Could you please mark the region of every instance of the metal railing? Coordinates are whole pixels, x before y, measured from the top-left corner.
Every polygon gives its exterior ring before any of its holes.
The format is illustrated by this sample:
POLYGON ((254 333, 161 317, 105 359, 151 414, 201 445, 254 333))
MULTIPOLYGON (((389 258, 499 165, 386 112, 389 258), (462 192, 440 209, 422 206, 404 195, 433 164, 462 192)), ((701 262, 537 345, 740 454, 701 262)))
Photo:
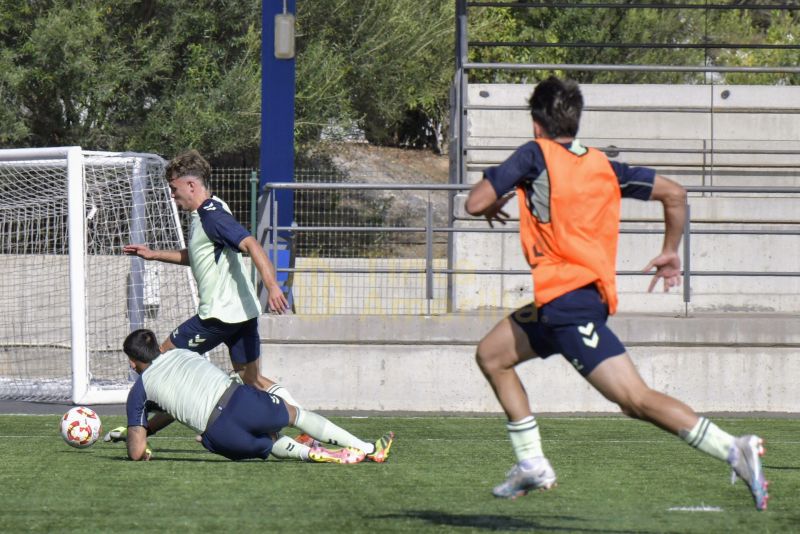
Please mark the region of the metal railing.
MULTIPOLYGON (((304 273, 315 276, 324 275, 413 275, 424 282, 418 298, 424 300, 424 306, 417 308, 417 313, 442 313, 452 310, 453 275, 527 275, 530 270, 494 269, 467 269, 454 266, 452 255, 442 252, 435 254, 436 235, 445 235, 449 244, 456 233, 516 233, 518 228, 457 227, 451 222, 444 225, 434 223, 435 213, 431 195, 436 192, 448 195, 451 199, 456 193, 470 189, 470 185, 450 184, 411 185, 407 184, 315 183, 272 183, 265 186, 270 223, 265 229, 268 238, 265 242, 274 244, 286 239, 296 242, 302 234, 321 234, 336 235, 362 233, 397 235, 415 233, 424 236, 423 245, 415 250, 424 250, 424 257, 416 264, 390 262, 361 266, 346 261, 340 264, 333 262, 311 266, 296 265, 292 267, 278 264, 277 247, 268 248, 268 252, 278 271, 295 274, 304 273), (278 207, 273 193, 278 190, 291 190, 297 193, 313 191, 332 195, 350 191, 361 193, 370 192, 393 195, 421 192, 427 193, 424 213, 407 225, 322 224, 281 226, 277 224, 278 207), (437 294, 445 297, 445 303, 434 307, 434 298, 437 294)), ((799 277, 800 271, 717 271, 694 269, 692 261, 692 235, 769 235, 800 236, 800 218, 788 224, 789 229, 753 229, 744 227, 747 223, 738 223, 743 227, 734 229, 694 228, 690 216, 691 200, 699 197, 688 196, 687 201, 687 217, 683 240, 683 300, 686 314, 692 298, 691 290, 693 277, 799 277)), ((689 193, 800 195, 800 187, 725 187, 691 186, 686 188, 689 193)), ((621 234, 663 234, 663 230, 655 229, 622 227, 621 234)), ((650 276, 653 274, 637 271, 617 271, 619 276, 650 276)), ((315 289, 323 294, 337 288, 324 287, 315 289)), ((348 293, 354 289, 343 286, 337 289, 348 293)), ((354 259, 343 249, 340 257, 354 259)), ((296 214, 302 218, 302 211, 295 210, 296 214)), ((384 249, 391 255, 391 247, 384 249)), ((312 298, 320 297, 308 294, 312 298)))

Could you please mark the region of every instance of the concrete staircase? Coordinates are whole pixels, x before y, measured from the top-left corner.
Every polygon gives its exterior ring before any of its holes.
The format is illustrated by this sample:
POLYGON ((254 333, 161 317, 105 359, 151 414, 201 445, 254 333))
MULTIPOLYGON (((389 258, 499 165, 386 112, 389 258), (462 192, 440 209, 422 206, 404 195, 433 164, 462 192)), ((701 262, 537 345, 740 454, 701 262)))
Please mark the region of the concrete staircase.
MULTIPOLYGON (((656 167, 659 173, 688 186, 800 187, 800 87, 645 85, 583 85, 585 108, 578 137, 586 145, 610 150, 610 157, 630 164, 656 167)), ((690 244, 691 292, 686 295, 647 295, 647 279, 639 275, 619 276, 620 312, 676 313, 727 312, 800 313, 800 195, 759 193, 692 193, 689 199, 693 233, 690 244), (767 273, 793 273, 793 276, 771 276, 767 273)), ((533 85, 472 84, 467 94, 465 177, 470 184, 481 179, 483 168, 503 161, 515 148, 532 138, 532 123, 526 107, 533 85)), ((624 272, 640 271, 660 249, 661 236, 653 231, 662 229, 659 204, 625 200, 617 270, 624 272)), ((455 276, 454 309, 464 311, 493 307, 513 308, 531 300, 529 275, 491 275, 489 279, 473 274, 455 276)), ((527 270, 516 234, 455 233, 454 260, 455 269, 527 270)), ((463 210, 464 192, 455 201, 456 226, 464 228, 487 228, 485 221, 473 219, 463 210)), ((517 214, 515 201, 506 204, 513 219, 517 214)))

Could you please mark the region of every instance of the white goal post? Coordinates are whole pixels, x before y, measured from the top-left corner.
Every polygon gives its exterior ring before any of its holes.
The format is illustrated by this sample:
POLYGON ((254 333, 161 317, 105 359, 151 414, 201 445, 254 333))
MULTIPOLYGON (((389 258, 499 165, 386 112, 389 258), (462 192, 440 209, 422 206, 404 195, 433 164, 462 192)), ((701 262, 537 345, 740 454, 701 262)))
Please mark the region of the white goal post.
POLYGON ((70 401, 76 404, 124 403, 131 381, 127 358, 121 349, 123 339, 133 328, 152 328, 161 339, 196 310, 196 290, 188 268, 123 256, 122 247, 129 243, 145 243, 154 249, 179 249, 185 246, 180 220, 164 175, 165 161, 151 154, 91 152, 77 147, 0 150, 0 392, 0 398, 17 400, 70 401))

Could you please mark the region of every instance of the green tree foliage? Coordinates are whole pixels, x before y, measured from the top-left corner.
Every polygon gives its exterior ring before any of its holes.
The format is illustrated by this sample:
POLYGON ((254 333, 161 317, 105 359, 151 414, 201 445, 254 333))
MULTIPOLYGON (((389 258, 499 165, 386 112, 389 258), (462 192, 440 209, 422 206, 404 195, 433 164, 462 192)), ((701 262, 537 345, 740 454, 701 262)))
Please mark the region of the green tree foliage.
MULTIPOLYGON (((0 0, 0 144, 7 146, 82 145, 97 149, 152 151, 167 154, 192 146, 211 156, 257 152, 260 135, 260 78, 261 0, 198 2, 186 0, 83 0, 42 0, 35 2, 0 0)), ((359 128, 373 143, 437 147, 447 120, 448 90, 453 74, 453 2, 438 0, 298 0, 296 136, 300 145, 359 128)))
MULTIPOLYGON (((260 137, 260 88, 261 0, 194 1, 190 0, 0 0, 0 146, 80 145, 96 149, 150 151, 168 155, 192 146, 218 160, 256 162, 260 137)), ((296 138, 300 149, 324 139, 362 131, 370 142, 386 145, 440 148, 447 126, 450 88, 454 72, 454 0, 298 0, 297 53, 296 138)), ((800 64, 799 49, 766 50, 763 45, 795 45, 800 34, 800 10, 765 10, 661 9, 626 0, 619 2, 634 9, 610 7, 579 9, 569 7, 505 8, 471 7, 469 11, 469 41, 544 43, 534 47, 470 47, 472 62, 759 66, 800 64), (603 48, 580 46, 589 43, 613 44, 603 48), (721 46, 726 43, 748 45, 737 49, 721 46)), ((748 74, 658 73, 570 71, 581 82, 755 83, 797 84, 797 74, 748 74)), ((533 81, 545 73, 495 70, 469 72, 472 81, 533 81)))
MULTIPOLYGON (((800 24, 800 12, 797 8, 789 10, 717 9, 701 9, 648 7, 648 2, 622 1, 618 7, 586 8, 557 7, 517 8, 482 8, 470 10, 469 40, 487 42, 522 42, 539 44, 531 47, 472 47, 471 61, 544 64, 703 66, 792 66, 800 63, 797 49, 759 49, 764 45, 796 45, 800 24), (745 45, 738 48, 714 45, 745 45)), ((622 72, 608 71, 570 71, 568 75, 581 82, 608 83, 734 83, 798 83, 798 77, 786 74, 720 74, 665 72, 622 72)), ((524 71, 485 71, 472 73, 472 80, 517 82, 541 78, 546 72, 524 71)), ((573 2, 584 5, 589 2, 573 2)), ((747 2, 751 6, 759 2, 747 2)))
POLYGON ((260 40, 260 2, 256 0, 233 0, 199 3, 187 0, 153 0, 87 1, 45 0, 34 2, 0 0, 0 119, 0 141, 3 145, 36 146, 78 144, 96 149, 150 151, 167 154, 192 146, 213 156, 257 147, 259 138, 260 82, 259 54, 260 40))
MULTIPOLYGON (((717 18, 715 40, 741 43, 752 45, 779 45, 797 47, 792 49, 744 48, 737 50, 712 50, 712 61, 718 65, 751 67, 785 65, 800 65, 800 8, 792 11, 754 11, 736 10, 720 13, 717 18)), ((745 73, 729 73, 725 75, 725 82, 735 84, 795 85, 800 84, 800 76, 780 73, 759 74, 745 73)))
POLYGON ((454 72, 453 42, 454 30, 454 2, 438 0, 397 1, 393 0, 326 0, 302 1, 298 2, 298 86, 297 105, 302 122, 298 121, 298 140, 302 142, 316 139, 324 131, 331 133, 331 125, 347 132, 348 125, 360 128, 370 142, 386 145, 437 146, 447 117, 449 97, 448 92, 454 72), (304 75, 310 74, 321 81, 316 84, 307 84, 304 75))
POLYGON ((169 154, 186 147, 194 147, 204 153, 217 156, 242 152, 257 152, 260 138, 260 50, 261 42, 260 1, 246 0, 229 0, 225 2, 177 2, 169 25, 160 20, 158 34, 170 40, 171 50, 180 52, 172 58, 169 82, 153 101, 143 123, 142 130, 135 140, 142 146, 170 146, 169 154))

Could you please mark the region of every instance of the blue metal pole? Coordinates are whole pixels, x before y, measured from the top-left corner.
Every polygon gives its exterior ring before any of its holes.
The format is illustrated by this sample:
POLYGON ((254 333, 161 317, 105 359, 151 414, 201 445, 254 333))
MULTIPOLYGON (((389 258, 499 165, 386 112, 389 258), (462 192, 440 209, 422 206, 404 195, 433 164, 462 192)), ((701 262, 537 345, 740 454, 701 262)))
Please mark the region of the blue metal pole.
MULTIPOLYGON (((262 112, 260 159, 260 192, 268 182, 294 182, 294 108, 295 84, 295 58, 279 59, 275 57, 275 15, 283 13, 285 5, 287 13, 296 14, 296 0, 263 0, 262 5, 262 112)), ((293 191, 289 190, 275 191, 280 209, 278 224, 282 226, 290 226, 294 220, 293 191)))

